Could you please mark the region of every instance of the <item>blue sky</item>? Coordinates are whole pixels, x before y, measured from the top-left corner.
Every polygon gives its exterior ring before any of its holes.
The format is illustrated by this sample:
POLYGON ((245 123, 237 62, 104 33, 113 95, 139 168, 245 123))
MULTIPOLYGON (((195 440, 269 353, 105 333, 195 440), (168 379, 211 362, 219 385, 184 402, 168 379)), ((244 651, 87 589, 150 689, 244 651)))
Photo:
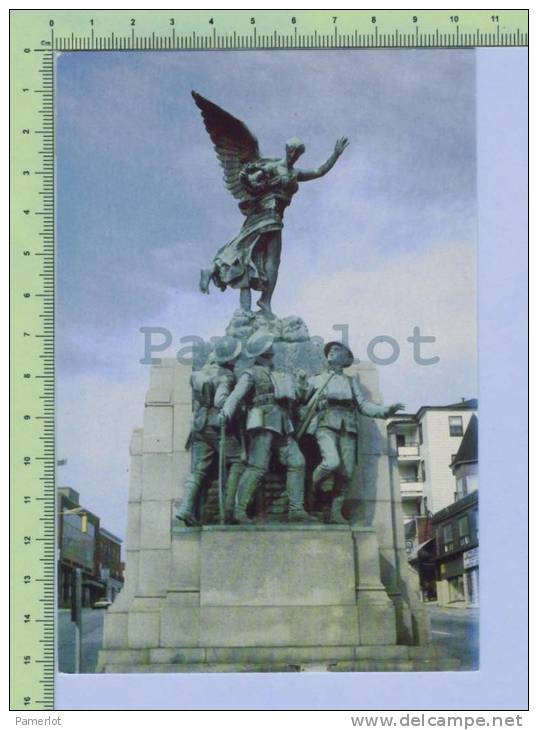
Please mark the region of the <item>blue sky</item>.
POLYGON ((473 51, 431 51, 325 51, 186 53, 85 53, 60 55, 57 76, 57 298, 58 456, 69 460, 60 470, 59 480, 80 491, 85 504, 102 516, 104 525, 123 536, 128 477, 128 442, 131 429, 141 423, 148 368, 138 363, 143 354, 140 326, 161 325, 173 332, 172 357, 182 336, 196 334, 206 337, 221 334, 238 302, 236 290, 205 297, 197 292, 198 270, 209 263, 216 249, 237 234, 242 220, 235 201, 224 188, 215 155, 189 91, 195 89, 243 120, 258 137, 263 155, 279 156, 288 137, 301 136, 307 148, 298 166, 315 167, 328 157, 338 136, 347 135, 351 145, 327 177, 304 184, 285 215, 281 272, 274 299, 276 314, 303 316, 312 334, 334 339, 333 324, 348 323, 351 345, 362 360, 372 337, 388 334, 399 342, 402 354, 395 364, 379 368, 384 401, 401 400, 413 411, 424 403, 445 403, 476 395, 475 55, 473 51), (408 338, 416 325, 438 342, 424 347, 424 356, 439 355, 440 363, 429 367, 415 365, 408 338))

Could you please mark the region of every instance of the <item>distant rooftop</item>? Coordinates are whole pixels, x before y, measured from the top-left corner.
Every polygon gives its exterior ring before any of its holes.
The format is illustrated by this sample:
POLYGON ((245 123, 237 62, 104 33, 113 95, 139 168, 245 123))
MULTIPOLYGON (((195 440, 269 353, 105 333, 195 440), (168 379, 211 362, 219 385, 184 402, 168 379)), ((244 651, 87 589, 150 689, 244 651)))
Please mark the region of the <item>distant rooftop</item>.
POLYGON ((416 413, 398 413, 390 420, 393 422, 400 420, 414 421, 420 419, 424 412, 431 410, 439 411, 468 410, 478 410, 478 398, 464 399, 463 397, 459 402, 446 405, 424 405, 419 408, 416 413))
POLYGON ((457 409, 469 409, 474 410, 478 408, 478 398, 473 398, 471 399, 462 399, 458 402, 445 406, 433 406, 434 408, 457 409))
POLYGON ((57 492, 68 499, 70 501, 75 504, 80 504, 80 497, 79 492, 67 486, 57 487, 57 492))
POLYGON ((474 398, 470 399, 462 399, 455 403, 447 405, 441 406, 439 405, 435 406, 429 405, 421 406, 417 412, 416 417, 420 417, 422 412, 428 410, 478 410, 478 399, 474 398))
POLYGON ((117 543, 120 544, 122 543, 122 539, 116 536, 112 533, 104 528, 100 526, 99 529, 100 534, 112 541, 117 543))
POLYGON ((469 507, 478 502, 479 498, 478 491, 475 490, 432 515, 431 520, 433 525, 443 521, 448 518, 452 517, 460 511, 464 511, 469 507))

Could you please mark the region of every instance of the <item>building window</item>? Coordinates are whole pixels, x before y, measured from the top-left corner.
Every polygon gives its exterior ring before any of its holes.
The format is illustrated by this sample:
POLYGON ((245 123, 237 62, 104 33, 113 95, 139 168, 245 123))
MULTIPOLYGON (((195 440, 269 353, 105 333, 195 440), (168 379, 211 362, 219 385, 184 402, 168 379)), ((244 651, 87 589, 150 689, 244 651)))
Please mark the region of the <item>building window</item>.
POLYGON ((458 520, 459 545, 468 545, 470 542, 470 529, 469 518, 467 514, 465 514, 458 519, 458 520))
POLYGON ((451 437, 459 437, 463 436, 463 420, 461 416, 449 416, 449 432, 451 437))
POLYGON ((426 481, 426 470, 425 463, 426 462, 422 461, 420 463, 420 471, 421 481, 426 481))
POLYGON ((460 499, 467 495, 467 488, 466 479, 464 476, 456 478, 456 500, 460 499))
POLYGON ((465 598, 464 586, 464 582, 463 575, 460 575, 450 579, 448 579, 449 599, 450 602, 463 601, 465 598))
POLYGON ((451 552, 454 548, 454 543, 453 526, 451 522, 443 527, 443 532, 444 552, 451 552))
POLYGON ((418 432, 419 444, 422 445, 423 443, 423 433, 422 424, 419 424, 418 427, 418 432))
POLYGON ((401 434, 397 434, 396 437, 396 442, 398 447, 402 447, 405 446, 405 435, 401 434))

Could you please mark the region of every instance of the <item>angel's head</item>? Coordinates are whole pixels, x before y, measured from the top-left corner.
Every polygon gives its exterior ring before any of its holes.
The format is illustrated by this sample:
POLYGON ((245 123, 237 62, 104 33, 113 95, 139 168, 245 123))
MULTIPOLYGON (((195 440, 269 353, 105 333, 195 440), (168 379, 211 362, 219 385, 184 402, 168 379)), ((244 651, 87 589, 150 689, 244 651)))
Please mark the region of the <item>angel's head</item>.
POLYGON ((288 165, 292 166, 305 151, 305 146, 303 142, 298 138, 295 137, 288 140, 285 145, 286 153, 286 160, 288 165))

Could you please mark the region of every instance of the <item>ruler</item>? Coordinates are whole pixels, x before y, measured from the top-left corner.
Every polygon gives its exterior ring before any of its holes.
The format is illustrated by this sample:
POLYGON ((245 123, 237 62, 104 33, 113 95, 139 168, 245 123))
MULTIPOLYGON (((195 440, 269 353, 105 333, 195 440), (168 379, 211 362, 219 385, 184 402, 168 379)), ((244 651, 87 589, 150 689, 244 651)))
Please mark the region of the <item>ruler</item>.
POLYGON ((55 567, 57 556, 55 534, 54 353, 54 175, 54 66, 57 52, 174 51, 293 49, 459 48, 524 46, 528 45, 528 14, 527 10, 345 10, 317 11, 122 10, 11 10, 11 383, 10 586, 11 710, 53 710, 55 658, 55 567))
POLYGON ((11 110, 10 301, 11 314, 10 329, 11 362, 10 383, 11 405, 10 516, 10 709, 52 709, 54 686, 55 539, 54 350, 54 160, 53 93, 54 73, 52 47, 35 43, 36 35, 26 35, 20 27, 11 47, 11 110))

